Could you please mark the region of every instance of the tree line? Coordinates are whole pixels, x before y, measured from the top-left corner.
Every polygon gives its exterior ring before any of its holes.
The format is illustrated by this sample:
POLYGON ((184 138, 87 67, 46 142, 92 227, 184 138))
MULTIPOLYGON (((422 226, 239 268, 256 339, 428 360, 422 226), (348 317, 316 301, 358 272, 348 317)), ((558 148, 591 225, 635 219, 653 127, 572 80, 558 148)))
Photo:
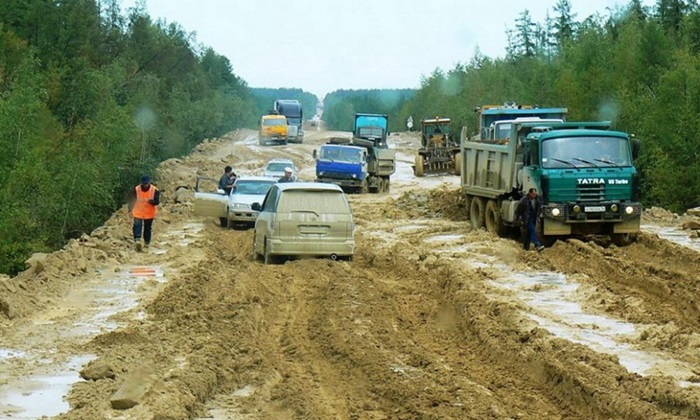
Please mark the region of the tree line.
POLYGON ((488 58, 477 52, 467 61, 447 71, 438 69, 423 79, 414 97, 403 104, 396 118, 404 121, 411 114, 416 120, 437 115, 452 117, 456 129, 466 125, 474 134, 477 122, 473 109, 476 105, 510 102, 543 106, 568 107, 570 120, 611 120, 614 128, 635 134, 643 146, 638 166, 641 170, 643 202, 646 206, 659 205, 679 212, 700 205, 700 140, 700 35, 700 9, 695 1, 673 0, 658 0, 653 7, 644 7, 639 0, 632 0, 625 7, 577 20, 569 0, 559 0, 544 22, 534 22, 527 10, 522 12, 512 28, 507 31, 509 41, 504 58, 488 58))
POLYGON ((405 130, 405 121, 399 121, 397 117, 403 106, 414 97, 416 91, 412 89, 368 89, 366 90, 338 90, 327 94, 324 99, 324 106, 323 119, 329 130, 352 131, 354 113, 364 113, 387 114, 389 118, 389 131, 400 131, 405 130))
POLYGON ((123 16, 117 0, 81 0, 61 1, 25 0, 0 2, 0 203, 0 272, 13 274, 24 268, 24 261, 32 252, 55 250, 68 240, 101 225, 110 214, 124 202, 125 193, 137 183, 141 174, 152 173, 157 162, 187 153, 202 139, 217 136, 236 128, 256 125, 254 100, 245 82, 235 75, 228 59, 196 43, 195 37, 177 25, 152 20, 141 5, 131 9, 123 16))

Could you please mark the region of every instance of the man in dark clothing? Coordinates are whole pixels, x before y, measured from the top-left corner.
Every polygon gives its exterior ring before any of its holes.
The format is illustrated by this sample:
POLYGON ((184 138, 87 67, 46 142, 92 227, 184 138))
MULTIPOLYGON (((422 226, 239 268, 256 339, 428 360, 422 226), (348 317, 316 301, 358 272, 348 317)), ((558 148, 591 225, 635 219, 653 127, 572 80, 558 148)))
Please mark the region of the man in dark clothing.
POLYGON ((293 172, 292 168, 288 167, 286 167, 284 176, 278 179, 278 182, 294 182, 293 172))
POLYGON ((535 244, 537 251, 542 251, 544 247, 538 237, 536 231, 537 227, 537 223, 542 211, 542 204, 536 188, 530 188, 528 194, 521 199, 516 209, 516 220, 523 221, 526 227, 524 238, 524 249, 529 250, 531 242, 535 244))
POLYGON ((231 166, 226 166, 224 174, 220 177, 219 188, 223 190, 226 195, 230 195, 235 181, 237 176, 233 171, 231 166))
POLYGON ((160 201, 160 192, 155 185, 150 184, 150 178, 147 174, 141 177, 141 184, 135 187, 133 199, 129 202, 129 210, 133 218, 133 236, 137 252, 142 250, 141 240, 142 232, 145 246, 147 249, 151 241, 153 221, 157 214, 157 207, 160 201))

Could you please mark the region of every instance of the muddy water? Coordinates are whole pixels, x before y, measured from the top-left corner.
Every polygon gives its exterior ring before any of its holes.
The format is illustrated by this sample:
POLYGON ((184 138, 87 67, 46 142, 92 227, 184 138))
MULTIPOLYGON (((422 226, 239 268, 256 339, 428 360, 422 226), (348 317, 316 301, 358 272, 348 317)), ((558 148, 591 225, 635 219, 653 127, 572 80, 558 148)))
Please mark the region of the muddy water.
MULTIPOLYGON (((44 416, 56 416, 69 410, 69 405, 65 398, 74 383, 82 380, 78 374, 83 366, 95 358, 93 354, 82 354, 75 348, 97 336, 124 326, 132 319, 144 319, 147 315, 138 308, 157 294, 167 282, 166 268, 159 265, 124 265, 105 267, 97 271, 93 278, 81 284, 42 314, 38 315, 19 327, 14 340, 5 342, 0 350, 0 369, 4 377, 0 385, 0 418, 35 419, 44 416)), ((204 225, 200 223, 185 223, 162 233, 154 243, 152 248, 140 260, 161 259, 163 255, 179 248, 185 248, 199 237, 204 225)))
POLYGON ((688 380, 696 376, 692 366, 662 351, 652 351, 640 348, 637 344, 640 334, 650 325, 640 325, 613 318, 600 313, 587 312, 583 307, 585 297, 584 286, 576 279, 557 272, 516 270, 497 256, 480 253, 490 248, 480 243, 464 243, 464 235, 452 234, 429 235, 422 240, 433 247, 433 251, 443 256, 452 256, 473 268, 486 269, 494 278, 488 283, 494 287, 494 299, 507 299, 510 303, 517 299, 524 315, 555 336, 590 348, 595 351, 616 356, 620 364, 629 371, 643 376, 652 375, 662 375, 674 378, 680 386, 698 386, 688 380))
POLYGON ((695 238, 689 235, 688 231, 681 230, 677 228, 673 227, 650 225, 642 225, 642 230, 646 232, 656 234, 661 238, 695 250, 700 251, 700 238, 695 238))
POLYGON ((81 380, 79 372, 84 365, 96 357, 90 353, 67 356, 63 348, 65 343, 85 342, 98 335, 127 324, 115 320, 113 316, 134 309, 139 303, 140 289, 154 287, 166 281, 163 268, 155 266, 135 266, 126 268, 121 272, 100 272, 89 286, 68 295, 61 311, 49 312, 25 327, 26 343, 16 343, 16 347, 4 347, 0 353, 0 364, 4 370, 12 371, 32 366, 26 375, 3 383, 0 387, 0 416, 25 419, 59 415, 70 408, 64 398, 73 384, 81 380), (64 318, 76 316, 68 325, 63 324, 64 318))
POLYGON ((688 385, 687 380, 695 376, 691 366, 686 363, 676 360, 670 355, 659 351, 653 352, 640 349, 633 343, 639 338, 640 331, 649 326, 635 324, 588 312, 583 309, 578 297, 582 285, 573 279, 559 273, 545 272, 525 272, 511 271, 502 266, 504 275, 490 283, 498 288, 510 292, 514 292, 519 299, 531 309, 523 313, 554 335, 576 343, 585 345, 596 351, 617 356, 621 365, 629 371, 642 375, 663 375, 675 378, 680 385, 688 385))

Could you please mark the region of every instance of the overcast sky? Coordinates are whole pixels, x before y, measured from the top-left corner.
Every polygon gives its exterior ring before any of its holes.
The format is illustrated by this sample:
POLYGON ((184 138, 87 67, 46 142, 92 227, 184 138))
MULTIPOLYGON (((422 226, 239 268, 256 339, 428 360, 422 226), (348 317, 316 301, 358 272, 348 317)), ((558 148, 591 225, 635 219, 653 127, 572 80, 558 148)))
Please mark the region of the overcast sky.
MULTIPOLYGON (((230 60, 235 74, 243 78, 252 87, 296 87, 321 96, 336 89, 391 88, 418 88, 422 76, 428 76, 437 66, 447 71, 457 64, 469 62, 477 49, 484 55, 494 58, 504 56, 507 43, 506 30, 514 27, 519 14, 527 9, 535 22, 544 22, 547 12, 552 16, 556 0, 226 0, 144 0, 148 14, 155 20, 163 19, 169 23, 177 22, 185 31, 196 33, 196 42, 209 46, 230 60)), ((578 22, 595 13, 608 16, 608 7, 613 10, 628 4, 628 0, 570 0, 578 22)), ((133 6, 137 0, 122 0, 123 9, 133 6)), ((655 0, 643 0, 643 5, 652 6, 655 0)))

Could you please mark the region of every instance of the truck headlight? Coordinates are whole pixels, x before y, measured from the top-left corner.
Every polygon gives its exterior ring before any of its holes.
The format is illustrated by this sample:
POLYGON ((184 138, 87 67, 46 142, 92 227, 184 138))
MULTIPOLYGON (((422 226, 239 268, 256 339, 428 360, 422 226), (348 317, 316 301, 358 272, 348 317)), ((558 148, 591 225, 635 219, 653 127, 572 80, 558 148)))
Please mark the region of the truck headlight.
POLYGON ((324 172, 319 172, 318 175, 320 177, 322 177, 324 174, 324 172))
POLYGON ((617 204, 612 204, 610 208, 612 212, 617 212, 618 210, 619 209, 617 204))
POLYGON ((580 213, 581 209, 582 208, 578 205, 574 205, 573 209, 574 213, 580 213))
POLYGON ((555 217, 560 215, 560 211, 559 208, 556 208, 552 209, 552 215, 555 216, 555 217))
POLYGON ((625 213, 629 215, 630 215, 634 212, 634 208, 631 206, 627 206, 625 209, 625 213))
POLYGON ((355 174, 353 174, 351 175, 353 179, 357 178, 357 175, 355 174))

